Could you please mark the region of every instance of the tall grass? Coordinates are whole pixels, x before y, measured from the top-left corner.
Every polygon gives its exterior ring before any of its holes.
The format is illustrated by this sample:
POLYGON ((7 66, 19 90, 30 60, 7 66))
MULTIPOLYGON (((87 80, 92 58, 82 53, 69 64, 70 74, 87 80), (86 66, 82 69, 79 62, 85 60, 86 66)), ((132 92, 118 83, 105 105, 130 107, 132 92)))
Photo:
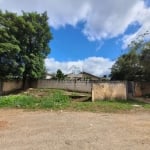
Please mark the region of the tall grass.
POLYGON ((41 97, 36 97, 28 94, 24 94, 12 95, 0 97, 0 107, 4 107, 23 108, 32 108, 30 109, 39 108, 49 108, 58 109, 65 108, 70 102, 69 97, 65 95, 64 94, 62 91, 56 91, 52 93, 49 93, 48 95, 41 97))
POLYGON ((39 103, 40 108, 48 108, 59 109, 63 109, 68 106, 69 106, 70 101, 68 96, 67 95, 63 95, 65 94, 61 91, 56 91, 58 92, 55 92, 50 96, 45 97, 41 99, 41 103, 39 103))

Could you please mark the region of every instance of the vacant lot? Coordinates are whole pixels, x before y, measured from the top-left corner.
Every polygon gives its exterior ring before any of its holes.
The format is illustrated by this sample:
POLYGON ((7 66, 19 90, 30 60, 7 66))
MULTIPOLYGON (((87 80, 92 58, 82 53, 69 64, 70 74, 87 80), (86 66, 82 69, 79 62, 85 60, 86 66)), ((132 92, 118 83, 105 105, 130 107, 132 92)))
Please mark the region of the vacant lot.
POLYGON ((103 150, 148 150, 150 147, 150 113, 148 112, 131 113, 125 114, 101 113, 79 112, 65 112, 59 111, 55 112, 47 111, 27 111, 15 109, 0 109, 0 149, 3 150, 61 150, 98 150, 102 149, 103 150))

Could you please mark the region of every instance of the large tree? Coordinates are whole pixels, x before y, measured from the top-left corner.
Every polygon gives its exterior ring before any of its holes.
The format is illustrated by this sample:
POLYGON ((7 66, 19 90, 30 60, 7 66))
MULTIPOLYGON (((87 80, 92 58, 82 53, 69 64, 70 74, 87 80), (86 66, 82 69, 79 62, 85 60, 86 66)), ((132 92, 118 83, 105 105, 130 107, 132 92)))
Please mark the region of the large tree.
MULTIPOLYGON (((45 12, 41 14, 35 13, 37 12, 27 13, 23 12, 21 16, 17 16, 16 14, 7 12, 3 14, 1 11, 2 17, 5 20, 9 19, 7 20, 10 25, 8 28, 6 23, 0 27, 1 31, 4 27, 7 33, 7 29, 9 32, 9 36, 7 37, 12 37, 13 40, 8 39, 11 45, 10 46, 12 50, 11 50, 15 55, 18 58, 14 58, 14 59, 19 65, 21 69, 22 73, 22 77, 24 82, 28 79, 34 79, 41 78, 45 72, 44 60, 50 51, 49 42, 52 38, 52 34, 51 34, 49 25, 48 24, 48 20, 47 13, 45 12), (12 16, 11 18, 6 18, 6 14, 8 14, 12 16)), ((3 51, 8 54, 8 48, 3 46, 1 51, 3 51)), ((7 43, 7 38, 3 35, 0 37, 6 41, 7 43)), ((0 43, 2 43, 1 40, 0 43)), ((9 61, 6 62, 9 63, 9 61)))
POLYGON ((135 81, 141 80, 142 76, 143 70, 140 64, 137 54, 132 52, 132 53, 121 55, 123 56, 119 57, 115 64, 112 66, 111 75, 112 80, 128 80, 132 81, 135 80, 133 81, 137 80, 135 81))
POLYGON ((21 49, 20 54, 20 60, 24 66, 23 79, 24 82, 27 78, 32 78, 34 79, 41 78, 43 75, 45 71, 44 62, 44 60, 50 51, 49 42, 52 38, 52 36, 50 32, 50 28, 48 24, 48 20, 47 13, 40 14, 34 13, 27 13, 23 12, 23 15, 19 17, 18 22, 16 25, 18 29, 19 32, 17 32, 16 36, 19 41, 20 41, 20 45, 19 45, 21 49))
POLYGON ((16 38, 14 34, 11 33, 16 30, 16 29, 14 25, 14 21, 16 20, 16 14, 8 13, 10 12, 2 13, 0 10, 0 79, 5 79, 15 77, 20 77, 20 76, 22 73, 23 69, 20 65, 18 61, 19 54, 20 50, 21 50, 19 46, 19 42, 16 38))
POLYGON ((143 68, 143 77, 145 81, 150 81, 150 42, 146 42, 140 55, 139 56, 140 62, 143 68))
POLYGON ((122 80, 139 81, 150 81, 150 45, 150 41, 144 40, 143 41, 145 34, 143 34, 142 37, 142 39, 140 35, 140 40, 133 41, 130 46, 130 50, 128 53, 121 56, 120 56, 116 62, 112 67, 111 72, 111 76, 112 80, 122 80))

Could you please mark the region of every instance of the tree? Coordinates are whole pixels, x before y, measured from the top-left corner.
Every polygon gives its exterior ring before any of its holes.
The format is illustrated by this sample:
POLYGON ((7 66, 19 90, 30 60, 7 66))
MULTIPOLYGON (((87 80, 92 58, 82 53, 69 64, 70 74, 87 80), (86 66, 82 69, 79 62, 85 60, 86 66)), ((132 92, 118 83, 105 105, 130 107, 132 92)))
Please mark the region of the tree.
POLYGON ((132 51, 133 52, 131 52, 127 54, 125 54, 119 57, 115 64, 112 66, 111 73, 111 79, 114 80, 122 80, 137 81, 141 80, 143 72, 143 69, 141 65, 137 54, 132 51))
POLYGON ((18 61, 19 52, 21 51, 21 50, 18 44, 19 44, 19 42, 14 35, 11 33, 16 30, 15 25, 14 27, 14 22, 16 19, 16 14, 14 14, 7 12, 5 14, 0 11, 0 77, 1 81, 3 79, 13 78, 11 77, 19 78, 23 71, 23 69, 20 65, 18 61))
POLYGON ((150 42, 147 42, 144 47, 139 57, 140 61, 141 64, 143 68, 143 73, 144 71, 143 75, 143 79, 144 77, 145 81, 150 81, 150 42))
POLYGON ((111 70, 111 76, 112 80, 123 80, 140 81, 150 81, 150 45, 150 41, 145 41, 144 38, 148 33, 141 35, 137 40, 132 42, 129 48, 130 48, 130 51, 126 54, 123 55, 119 57, 115 64, 113 66, 111 70))
POLYGON ((63 73, 60 69, 58 69, 56 74, 56 78, 59 80, 64 80, 64 76, 65 77, 63 73))
POLYGON ((31 13, 27 13, 23 12, 23 16, 20 16, 16 25, 18 29, 18 31, 22 31, 21 32, 17 32, 16 36, 20 43, 19 44, 19 45, 21 49, 20 56, 21 56, 20 59, 24 67, 23 78, 24 83, 27 79, 37 79, 42 77, 45 71, 44 62, 44 60, 50 51, 49 42, 52 38, 52 36, 50 32, 50 29, 48 23, 48 19, 47 14, 45 11, 43 14, 31 13), (24 38, 19 38, 22 37, 24 38))
POLYGON ((12 60, 13 61, 15 65, 13 65, 12 70, 14 70, 12 73, 13 77, 15 75, 14 72, 18 73, 18 68, 20 68, 20 72, 22 79, 23 77, 24 84, 27 79, 37 79, 42 77, 45 73, 45 71, 44 60, 50 51, 49 42, 52 38, 52 34, 51 34, 49 25, 48 24, 48 20, 47 13, 45 12, 41 14, 35 13, 37 12, 27 13, 23 12, 21 16, 17 16, 16 14, 8 12, 4 13, 0 12, 1 16, 0 32, 4 34, 0 34, 0 62, 1 60, 0 65, 6 64, 7 68, 8 68, 9 72, 6 71, 6 69, 0 70, 3 72, 8 75, 11 74, 11 68, 9 64, 12 64, 12 60), (4 60, 5 57, 5 62, 4 60))

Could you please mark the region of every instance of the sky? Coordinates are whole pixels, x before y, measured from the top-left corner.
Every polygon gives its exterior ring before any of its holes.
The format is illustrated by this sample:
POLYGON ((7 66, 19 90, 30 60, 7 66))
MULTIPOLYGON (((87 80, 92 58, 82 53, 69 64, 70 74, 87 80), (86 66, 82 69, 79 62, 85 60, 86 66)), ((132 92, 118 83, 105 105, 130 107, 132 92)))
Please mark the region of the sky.
MULTIPOLYGON (((120 56, 128 51, 128 45, 140 35, 150 30, 150 0, 0 0, 0 9, 4 11, 6 10, 20 14, 22 10, 27 12, 31 12, 35 11, 39 13, 45 12, 46 10, 49 18, 48 22, 50 27, 50 30, 53 35, 53 40, 49 44, 51 51, 47 58, 45 60, 45 65, 49 73, 55 73, 57 69, 61 69, 65 74, 74 72, 75 71, 84 71, 92 74, 97 76, 101 76, 110 74, 111 68, 119 56, 120 56)), ((147 38, 150 38, 149 34, 147 38)))

